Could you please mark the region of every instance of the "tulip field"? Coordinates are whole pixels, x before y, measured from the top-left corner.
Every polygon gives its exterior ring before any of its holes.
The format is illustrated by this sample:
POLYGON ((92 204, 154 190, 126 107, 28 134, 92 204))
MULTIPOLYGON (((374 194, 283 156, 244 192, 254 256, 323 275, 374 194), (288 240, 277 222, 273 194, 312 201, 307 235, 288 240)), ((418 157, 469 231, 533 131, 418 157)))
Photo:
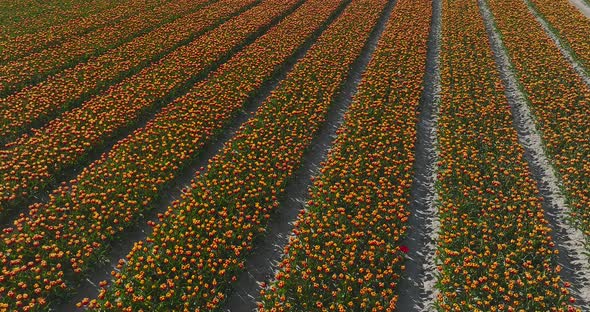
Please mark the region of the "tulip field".
POLYGON ((590 2, 585 0, 177 0, 13 0, 0 3, 0 311, 590 311, 590 2))

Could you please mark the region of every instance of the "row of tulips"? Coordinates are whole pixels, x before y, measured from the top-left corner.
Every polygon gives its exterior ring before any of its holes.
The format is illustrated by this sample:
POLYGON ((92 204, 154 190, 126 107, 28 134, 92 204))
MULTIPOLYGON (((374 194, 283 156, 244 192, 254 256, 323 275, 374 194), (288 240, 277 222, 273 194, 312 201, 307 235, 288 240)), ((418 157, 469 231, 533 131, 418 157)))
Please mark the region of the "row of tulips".
POLYGON ((252 6, 257 1, 245 1, 228 0, 217 2, 203 9, 176 20, 107 52, 51 77, 37 85, 26 88, 6 98, 0 99, 0 110, 4 111, 0 119, 0 144, 9 142, 34 126, 44 124, 49 120, 79 103, 98 93, 103 89, 127 76, 131 75, 146 65, 164 57, 173 50, 192 41, 199 35, 252 6))
POLYGON ((414 146, 416 138, 416 113, 421 94, 425 68, 427 45, 432 7, 428 0, 399 0, 360 85, 331 151, 312 187, 306 210, 296 222, 293 237, 285 249, 285 254, 273 281, 261 294, 260 310, 273 311, 392 311, 397 301, 396 286, 403 268, 404 254, 408 248, 399 244, 405 233, 414 162, 414 146))
POLYGON ((87 2, 81 0, 64 2, 60 1, 49 5, 35 1, 5 1, 0 6, 0 41, 6 41, 12 38, 42 30, 54 26, 67 23, 72 20, 91 16, 121 3, 120 1, 108 0, 93 1, 89 6, 87 2))
POLYGON ((196 177, 192 184, 193 189, 183 199, 172 206, 161 218, 162 223, 155 226, 153 234, 145 241, 135 245, 110 288, 101 290, 97 301, 85 302, 91 307, 101 309, 115 308, 125 310, 163 310, 182 307, 186 310, 213 310, 219 308, 231 283, 242 268, 245 257, 252 248, 256 237, 262 233, 273 210, 278 208, 278 201, 287 181, 301 163, 303 156, 319 127, 325 119, 330 106, 351 65, 362 50, 364 43, 387 1, 359 0, 353 2, 319 39, 309 52, 264 103, 253 118, 244 125, 219 155, 210 161, 207 172, 196 177))
POLYGON ((28 85, 37 83, 49 76, 84 61, 92 56, 98 55, 133 39, 169 22, 200 9, 207 4, 216 0, 181 0, 167 2, 156 7, 139 13, 121 21, 85 34, 44 50, 30 54, 16 60, 0 65, 0 95, 5 96, 17 91, 28 85))
POLYGON ((585 66, 586 70, 590 72, 590 35, 590 19, 581 12, 567 0, 552 1, 544 0, 528 0, 547 21, 552 28, 557 31, 560 37, 564 39, 567 44, 569 49, 574 52, 576 56, 585 66))
MULTIPOLYGON (((114 23, 150 9, 164 1, 127 1, 122 4, 89 16, 71 20, 63 24, 53 26, 41 31, 22 35, 0 43, 0 63, 11 61, 48 47, 54 46, 65 40, 71 40, 79 35, 114 23)), ((101 1, 106 5, 109 1, 101 1)), ((20 28, 27 28, 29 25, 22 27, 22 23, 20 28)))
POLYGON ((585 235, 587 248, 590 249, 590 156, 590 127, 588 127, 588 118, 590 110, 590 87, 583 82, 571 65, 562 55, 556 45, 548 37, 522 0, 489 0, 499 30, 504 37, 504 43, 514 65, 523 90, 527 93, 531 108, 536 117, 537 126, 540 130, 548 153, 553 158, 553 164, 561 178, 573 220, 585 235))
MULTIPOLYGON (((106 92, 85 102, 82 106, 69 111, 49 123, 31 136, 22 137, 0 153, 1 204, 3 209, 0 214, 5 213, 13 207, 28 201, 38 192, 52 185, 59 173, 83 163, 90 152, 100 150, 105 144, 136 124, 145 116, 165 104, 172 97, 190 87, 194 81, 232 52, 244 44, 248 39, 267 29, 274 20, 284 15, 284 11, 294 5, 294 1, 290 0, 270 11, 267 18, 260 19, 260 8, 256 7, 234 18, 190 43, 176 50, 151 66, 144 69, 137 74, 109 88, 106 92)), ((256 0, 224 1, 225 7, 218 8, 220 14, 228 14, 240 7, 253 4, 256 0)), ((218 14, 206 11, 214 17, 218 14)))
MULTIPOLYGON (((108 248, 111 241, 119 237, 125 229, 137 222, 143 213, 152 207, 155 200, 179 171, 197 157, 203 145, 229 121, 244 105, 248 96, 256 92, 264 82, 272 78, 274 71, 288 58, 314 33, 319 31, 328 17, 344 5, 337 1, 314 0, 306 2, 291 15, 225 64, 207 80, 196 86, 191 93, 179 99, 159 114, 145 128, 140 129, 116 145, 113 150, 88 167, 72 182, 72 186, 58 189, 47 204, 34 206, 29 216, 17 220, 14 227, 5 229, 1 236, 0 259, 2 266, 0 300, 14 308, 45 303, 48 296, 61 293, 75 285, 71 282, 91 268, 108 248)), ((245 13, 237 25, 258 22, 262 24, 292 7, 296 1, 274 0, 264 2, 259 6, 245 13)))
POLYGON ((183 199, 169 208, 146 241, 136 243, 126 261, 121 262, 120 271, 115 273, 115 280, 110 287, 102 290, 96 301, 83 302, 98 310, 149 311, 170 310, 211 311, 219 309, 231 285, 242 268, 244 259, 252 249, 257 236, 262 235, 271 213, 278 208, 278 201, 286 182, 300 165, 306 150, 325 119, 329 109, 348 73, 350 67, 360 53, 372 29, 381 15, 386 4, 386 0, 354 0, 343 13, 322 35, 306 55, 263 103, 254 117, 241 127, 236 135, 217 156, 210 161, 206 173, 198 174, 192 183, 192 190, 187 192, 183 199))
POLYGON ((568 292, 559 276, 560 267, 554 263, 555 247, 550 235, 551 230, 545 218, 539 193, 512 124, 512 115, 494 62, 493 55, 477 3, 470 0, 444 0, 442 21, 443 37, 441 52, 441 98, 438 127, 438 146, 440 153, 438 183, 440 229, 437 254, 439 274, 438 286, 440 290, 437 305, 439 311, 567 311, 573 309, 568 303, 568 292))

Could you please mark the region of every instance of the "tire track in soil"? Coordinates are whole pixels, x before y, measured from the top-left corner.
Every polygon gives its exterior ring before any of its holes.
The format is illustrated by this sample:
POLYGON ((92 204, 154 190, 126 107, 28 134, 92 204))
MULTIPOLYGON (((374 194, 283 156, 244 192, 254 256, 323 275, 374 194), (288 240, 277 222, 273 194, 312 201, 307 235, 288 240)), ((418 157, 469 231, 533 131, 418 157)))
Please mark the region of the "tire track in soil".
MULTIPOLYGON (((197 171, 202 174, 206 173, 208 162, 235 136, 241 125, 248 121, 276 87, 287 75, 298 61, 303 57, 324 31, 347 7, 351 0, 345 0, 330 16, 321 27, 312 34, 300 48, 284 63, 278 68, 270 79, 263 84, 256 94, 249 98, 241 112, 231 121, 227 127, 205 145, 195 160, 178 174, 176 178, 166 187, 162 190, 159 199, 152 204, 152 208, 143 217, 138 219, 137 225, 120 234, 121 239, 112 244, 110 253, 106 255, 104 261, 97 266, 80 284, 74 297, 57 307, 57 311, 79 311, 75 305, 85 297, 92 298, 97 297, 99 290, 98 283, 103 280, 112 281, 111 271, 115 270, 119 259, 124 259, 136 242, 146 239, 152 233, 153 227, 146 224, 149 220, 159 224, 158 214, 164 213, 173 202, 181 199, 181 194, 187 191, 197 171)), ((299 8, 303 1, 295 5, 299 8)))
POLYGON ((53 190, 62 185, 69 185, 69 181, 75 178, 85 167, 98 160, 104 154, 110 152, 113 147, 117 142, 133 133, 136 129, 143 128, 168 104, 186 94, 194 84, 203 80, 207 77, 209 73, 213 72, 236 54, 249 45, 293 12, 303 4, 306 0, 301 0, 283 14, 249 36, 240 44, 221 57, 215 62, 190 79, 171 91, 164 97, 158 101, 147 111, 142 112, 137 119, 129 125, 120 129, 108 140, 104 143, 98 146, 85 155, 82 161, 55 174, 53 180, 37 192, 28 196, 14 205, 6 208, 11 210, 11 213, 0 219, 0 228, 5 228, 9 226, 24 213, 28 212, 28 207, 34 203, 45 203, 49 201, 49 196, 53 190))
POLYGON ((442 30, 442 0, 432 0, 433 12, 429 38, 423 94, 419 106, 420 115, 417 127, 417 135, 414 171, 414 182, 411 188, 411 196, 409 208, 410 215, 408 222, 408 236, 403 242, 409 249, 403 275, 398 286, 399 298, 397 304, 397 311, 433 311, 438 292, 435 286, 437 279, 437 270, 435 260, 436 244, 439 228, 437 208, 437 192, 435 187, 438 155, 437 146, 437 129, 441 87, 440 64, 440 58, 442 30))
MULTIPOLYGON (((571 48, 567 42, 567 40, 563 40, 558 34, 558 33, 547 21, 539 12, 536 8, 534 4, 529 0, 523 0, 526 4, 530 12, 541 26, 546 33, 554 43, 557 47, 565 59, 570 63, 572 67, 578 74, 583 81, 590 87, 590 74, 586 68, 582 64, 578 59, 575 53, 571 48)), ((590 6, 588 9, 590 10, 590 6)))
POLYGON ((245 269, 238 277, 237 281, 232 285, 232 290, 222 308, 223 311, 252 311, 256 309, 259 296, 261 282, 268 282, 274 277, 276 266, 282 257, 284 248, 288 242, 293 229, 293 223, 299 214, 303 210, 309 196, 309 188, 312 183, 311 178, 319 172, 321 162, 325 160, 336 136, 336 132, 342 123, 343 118, 351 103, 364 72, 370 60, 397 1, 390 0, 385 7, 381 16, 372 31, 360 55, 351 66, 349 73, 328 111, 326 120, 319 130, 305 154, 301 165, 287 183, 279 201, 279 206, 268 222, 266 234, 256 243, 254 248, 245 261, 245 269))
POLYGON ((558 178, 549 158, 545 153, 544 146, 540 133, 535 124, 533 115, 529 108, 529 102, 516 76, 514 69, 499 33, 495 25, 494 18, 485 0, 478 0, 479 6, 493 51, 496 64, 505 88, 505 94, 510 105, 513 117, 513 124, 517 131, 519 142, 525 149, 525 157, 531 169, 532 176, 537 182, 540 193, 543 199, 542 204, 546 218, 553 230, 551 234, 559 253, 556 257, 558 264, 563 267, 560 274, 563 281, 571 283, 570 289, 580 308, 584 311, 590 311, 590 261, 583 246, 584 238, 583 233, 569 224, 569 209, 558 178))

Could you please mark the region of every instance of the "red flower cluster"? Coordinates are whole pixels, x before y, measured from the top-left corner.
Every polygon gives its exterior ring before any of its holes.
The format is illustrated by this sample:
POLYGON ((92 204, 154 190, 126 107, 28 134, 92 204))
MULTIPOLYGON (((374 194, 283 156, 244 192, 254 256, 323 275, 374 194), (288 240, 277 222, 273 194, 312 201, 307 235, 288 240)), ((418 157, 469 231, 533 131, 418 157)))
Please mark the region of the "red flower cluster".
MULTIPOLYGON (((171 207, 147 241, 136 244, 110 287, 102 291, 97 301, 91 301, 89 305, 100 310, 109 309, 124 310, 195 310, 210 311, 218 308, 231 282, 242 266, 245 255, 252 249, 254 238, 263 232, 273 210, 277 208, 278 200, 287 180, 301 163, 305 151, 325 119, 330 106, 351 65, 359 55, 371 31, 386 4, 385 0, 355 0, 322 35, 306 55, 264 103, 253 118, 244 125, 223 151, 209 163, 208 171, 194 180, 192 189, 181 202, 171 207)), ((324 10, 328 3, 333 9, 339 2, 318 1, 315 11, 324 10)), ((302 16, 303 25, 316 19, 302 16)))
POLYGON ((295 235, 285 249, 286 253, 273 282, 262 291, 260 310, 276 311, 393 311, 397 300, 396 287, 408 247, 399 244, 405 233, 414 162, 414 145, 416 138, 416 111, 421 95, 426 59, 426 48, 432 11, 431 3, 427 1, 399 0, 359 86, 359 90, 346 116, 335 143, 311 190, 306 212, 301 214, 296 224, 295 235))
MULTIPOLYGON (((557 252, 552 241, 536 184, 530 175, 530 169, 523 156, 524 150, 519 144, 512 117, 494 61, 484 25, 476 2, 469 0, 452 1, 446 0, 443 7, 443 39, 441 53, 441 70, 442 94, 439 116, 439 134, 440 166, 438 180, 440 230, 437 255, 440 270, 438 308, 442 311, 568 311, 568 292, 558 273, 560 269, 552 255, 557 252)), ((500 14, 509 14, 519 9, 508 5, 500 14)))

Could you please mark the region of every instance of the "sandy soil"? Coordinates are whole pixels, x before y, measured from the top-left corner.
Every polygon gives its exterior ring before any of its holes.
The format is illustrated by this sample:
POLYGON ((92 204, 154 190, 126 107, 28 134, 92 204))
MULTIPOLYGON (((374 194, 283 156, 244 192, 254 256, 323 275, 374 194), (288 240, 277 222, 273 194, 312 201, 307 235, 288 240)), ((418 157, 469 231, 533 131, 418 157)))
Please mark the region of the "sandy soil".
POLYGON ((569 0, 571 4, 578 8, 586 17, 590 18, 590 5, 589 5, 583 0, 569 0))

